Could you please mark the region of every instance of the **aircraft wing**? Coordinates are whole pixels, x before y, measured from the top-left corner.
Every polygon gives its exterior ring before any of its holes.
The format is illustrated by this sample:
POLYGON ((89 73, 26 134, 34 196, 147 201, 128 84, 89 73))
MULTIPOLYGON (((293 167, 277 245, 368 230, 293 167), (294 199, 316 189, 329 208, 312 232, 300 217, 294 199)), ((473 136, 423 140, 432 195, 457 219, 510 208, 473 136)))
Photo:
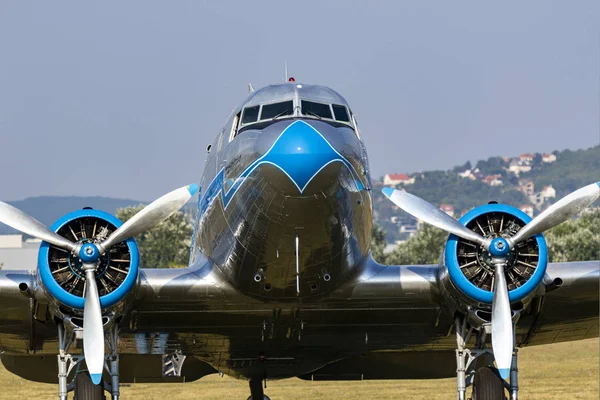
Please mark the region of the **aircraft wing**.
MULTIPOLYGON (((600 308, 600 261, 548 263, 547 275, 529 307, 523 311, 517 326, 517 346, 528 346, 598 337, 600 308)), ((414 310, 420 310, 421 323, 426 323, 425 315, 435 316, 434 321, 429 320, 432 329, 445 336, 454 321, 445 309, 452 303, 443 297, 447 294, 441 283, 445 276, 439 265, 383 266, 372 260, 369 266, 351 289, 344 289, 341 294, 355 301, 366 300, 375 307, 377 303, 394 302, 399 306, 410 306, 414 310)), ((430 340, 439 344, 444 343, 446 339, 439 337, 434 340, 430 336, 430 340)), ((454 337, 450 336, 449 344, 454 347, 454 337)))
POLYGON ((550 263, 547 270, 550 281, 558 280, 559 286, 545 294, 541 299, 533 304, 531 312, 535 316, 529 336, 524 340, 523 345, 537 345, 599 337, 599 319, 600 261, 582 262, 550 263))
MULTIPOLYGON (((371 317, 379 310, 400 325, 413 327, 412 334, 417 341, 416 327, 421 327, 422 340, 442 344, 454 322, 445 309, 445 304, 440 285, 440 267, 436 265, 382 266, 371 259, 363 272, 353 280, 320 301, 318 307, 304 306, 326 314, 331 310, 347 309, 361 319, 362 310, 369 309, 365 322, 376 323, 371 317)), ((546 271, 551 280, 560 279, 562 283, 533 301, 522 317, 517 333, 519 345, 526 346, 589 338, 598 336, 600 261, 551 263, 546 271)), ((129 326, 136 330, 158 330, 166 328, 166 321, 183 312, 194 313, 194 309, 201 305, 202 311, 228 309, 242 313, 256 307, 261 302, 239 294, 213 270, 213 264, 203 257, 190 269, 141 269, 139 285, 136 293, 129 326)), ((21 293, 19 286, 25 283, 30 288, 36 287, 36 271, 0 271, 0 322, 1 346, 26 351, 31 345, 30 331, 38 329, 47 332, 47 305, 37 301, 42 294, 38 292, 32 299, 21 293)), ((205 317, 203 322, 186 324, 188 328, 200 328, 209 321, 205 317)), ((447 342, 452 347, 453 338, 447 342)), ((187 319, 193 319, 189 313, 187 319)))
POLYGON ((37 304, 33 299, 22 294, 19 287, 24 288, 25 283, 29 289, 35 286, 36 272, 32 270, 20 270, 18 271, 0 270, 0 351, 10 350, 21 354, 27 354, 28 350, 34 346, 32 333, 34 329, 34 325, 43 325, 43 322, 39 322, 31 316, 36 315, 41 319, 45 319, 47 315, 47 306, 36 309, 37 304))
MULTIPOLYGON (((289 316, 284 310, 275 323, 275 308, 237 292, 215 270, 209 259, 201 257, 192 267, 183 269, 142 269, 130 312, 124 318, 121 334, 121 351, 124 358, 165 353, 176 337, 176 345, 188 354, 197 354, 214 366, 225 368, 234 358, 217 359, 226 350, 243 354, 247 342, 261 336, 267 320, 265 338, 278 338, 303 334, 309 339, 306 346, 296 339, 292 353, 301 352, 306 362, 314 357, 315 371, 301 378, 319 380, 339 376, 360 376, 364 379, 405 378, 409 376, 436 378, 452 376, 455 370, 454 355, 455 344, 454 323, 441 283, 444 268, 437 265, 381 265, 370 258, 362 274, 317 302, 305 303, 289 316), (313 354, 313 339, 332 346, 313 354), (415 359, 431 360, 431 356, 439 360, 435 369, 428 363, 415 363, 415 359), (343 332, 344 340, 331 341, 343 332), (424 351, 428 352, 429 357, 418 357, 424 351), (331 360, 324 367, 323 359, 331 360)), ((553 280, 561 278, 561 285, 537 296, 523 313, 515 329, 518 347, 598 337, 598 301, 600 261, 549 264, 547 274, 553 280)), ((36 271, 0 271, 0 347, 8 352, 1 357, 6 366, 23 376, 34 360, 26 355, 34 351, 39 355, 55 353, 56 327, 49 319, 48 306, 22 294, 18 285, 25 283, 35 288, 36 271)), ((131 374, 123 377, 124 381, 134 380, 150 372, 133 370, 131 374)), ((31 379, 53 382, 54 376, 30 376, 31 379)), ((160 381, 160 372, 152 380, 160 381)))

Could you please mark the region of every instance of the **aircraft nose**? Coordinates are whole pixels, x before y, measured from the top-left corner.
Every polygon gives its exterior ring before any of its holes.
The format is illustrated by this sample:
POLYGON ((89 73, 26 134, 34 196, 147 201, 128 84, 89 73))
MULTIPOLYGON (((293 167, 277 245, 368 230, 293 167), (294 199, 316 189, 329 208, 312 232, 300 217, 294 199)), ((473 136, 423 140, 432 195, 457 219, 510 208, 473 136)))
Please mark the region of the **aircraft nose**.
POLYGON ((319 131, 305 121, 297 120, 288 126, 277 138, 271 147, 261 158, 259 163, 269 164, 281 170, 294 184, 301 195, 313 179, 329 164, 336 162, 343 164, 350 170, 354 170, 349 161, 339 153, 319 131))

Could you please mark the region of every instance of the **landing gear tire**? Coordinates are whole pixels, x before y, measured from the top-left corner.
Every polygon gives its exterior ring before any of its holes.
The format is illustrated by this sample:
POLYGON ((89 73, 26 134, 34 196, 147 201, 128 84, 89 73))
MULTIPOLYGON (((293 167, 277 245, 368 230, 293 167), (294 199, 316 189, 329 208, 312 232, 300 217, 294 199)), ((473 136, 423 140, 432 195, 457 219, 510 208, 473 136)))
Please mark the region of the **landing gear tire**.
POLYGON ((482 367, 477 370, 475 376, 473 383, 473 387, 472 400, 506 400, 505 393, 502 377, 501 378, 497 369, 490 367, 482 367))
POLYGON ((102 384, 96 385, 92 382, 88 372, 82 372, 77 375, 75 379, 74 400, 105 400, 104 389, 102 384))
MULTIPOLYGON (((263 398, 265 400, 270 400, 270 398, 268 396, 264 395, 263 398)), ((253 400, 252 396, 251 396, 246 400, 253 400)))

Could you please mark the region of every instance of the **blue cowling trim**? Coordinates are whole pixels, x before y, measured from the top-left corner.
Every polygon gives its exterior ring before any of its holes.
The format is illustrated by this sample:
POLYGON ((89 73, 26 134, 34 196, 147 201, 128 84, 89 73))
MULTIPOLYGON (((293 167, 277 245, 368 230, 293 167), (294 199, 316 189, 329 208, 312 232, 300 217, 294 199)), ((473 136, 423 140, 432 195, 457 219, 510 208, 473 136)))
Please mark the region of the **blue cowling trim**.
MULTIPOLYGON (((444 257, 445 261, 450 277, 454 283, 464 294, 473 299, 482 303, 492 304, 494 293, 478 288, 467 279, 460 269, 457 257, 457 249, 458 237, 454 235, 450 235, 446 245, 444 257)), ((539 264, 532 276, 526 283, 519 287, 509 291, 509 299, 511 303, 521 300, 536 289, 541 282, 546 271, 548 256, 546 241, 542 234, 534 235, 536 239, 539 249, 539 264)), ((503 212, 514 216, 526 223, 531 222, 531 217, 520 210, 508 205, 500 204, 490 204, 478 207, 465 214, 459 221, 464 227, 473 220, 481 215, 494 212, 503 212)))
MULTIPOLYGON (((50 245, 46 242, 42 242, 38 255, 38 264, 39 274, 42 282, 47 291, 57 300, 64 305, 77 309, 84 309, 84 298, 73 295, 62 288, 53 278, 48 261, 50 245)), ((117 303, 125 297, 133 287, 137 280, 139 267, 139 251, 134 239, 131 238, 126 241, 131 255, 131 260, 129 272, 123 283, 112 292, 106 295, 100 297, 101 308, 105 309, 117 303)), ((70 213, 62 217, 53 224, 50 229, 55 232, 69 222, 79 218, 94 217, 105 220, 118 228, 122 223, 119 219, 109 214, 102 211, 90 209, 85 209, 70 213)))

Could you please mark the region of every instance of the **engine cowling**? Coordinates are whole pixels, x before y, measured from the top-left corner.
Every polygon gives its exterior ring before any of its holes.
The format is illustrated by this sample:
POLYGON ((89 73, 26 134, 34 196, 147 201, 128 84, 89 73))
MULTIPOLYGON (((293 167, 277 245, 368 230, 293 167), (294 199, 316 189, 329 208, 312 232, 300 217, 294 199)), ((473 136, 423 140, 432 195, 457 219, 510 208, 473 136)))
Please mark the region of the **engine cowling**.
MULTIPOLYGON (((469 306, 476 309, 489 310, 493 300, 494 268, 489 252, 479 245, 451 234, 447 241, 443 257, 444 273, 441 280, 445 297, 450 297, 455 307, 465 309, 469 306)), ((505 273, 511 303, 527 303, 542 281, 546 271, 548 258, 546 241, 541 233, 518 244, 508 257, 505 273)), ((500 204, 489 204, 474 209, 463 216, 459 221, 462 225, 488 238, 503 237, 511 237, 532 219, 526 214, 511 206, 500 204)))
MULTIPOLYGON (((65 250, 57 248, 43 241, 38 254, 39 277, 42 286, 48 295, 62 306, 72 310, 74 314, 80 314, 84 308, 85 274, 81 268, 81 262, 78 257, 65 250)), ((100 297, 100 305, 103 310, 111 309, 122 303, 134 287, 138 279, 139 265, 139 251, 136 241, 132 238, 111 247, 100 259, 96 276, 96 282, 100 297)), ((123 223, 117 218, 102 211, 90 209, 83 209, 68 214, 62 217, 51 226, 51 230, 74 242, 81 243, 100 243, 123 223)))

